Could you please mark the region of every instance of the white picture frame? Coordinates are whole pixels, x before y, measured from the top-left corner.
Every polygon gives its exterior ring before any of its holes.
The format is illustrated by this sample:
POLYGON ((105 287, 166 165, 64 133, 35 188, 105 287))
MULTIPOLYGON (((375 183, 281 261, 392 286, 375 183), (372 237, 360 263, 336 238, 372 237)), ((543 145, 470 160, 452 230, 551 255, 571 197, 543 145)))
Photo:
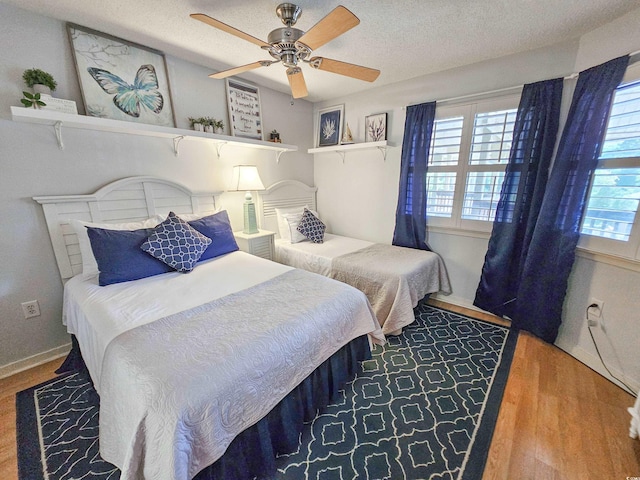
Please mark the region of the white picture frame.
POLYGON ((233 79, 226 79, 226 91, 230 130, 231 135, 244 138, 263 140, 263 130, 261 114, 261 109, 259 89, 257 86, 233 79))
POLYGON ((315 132, 315 143, 316 147, 334 146, 339 145, 342 138, 343 130, 344 104, 322 109, 318 111, 316 119, 315 132))
POLYGON ((387 139, 387 113, 381 113, 377 114, 371 115, 365 117, 365 142, 373 142, 382 141, 387 139))

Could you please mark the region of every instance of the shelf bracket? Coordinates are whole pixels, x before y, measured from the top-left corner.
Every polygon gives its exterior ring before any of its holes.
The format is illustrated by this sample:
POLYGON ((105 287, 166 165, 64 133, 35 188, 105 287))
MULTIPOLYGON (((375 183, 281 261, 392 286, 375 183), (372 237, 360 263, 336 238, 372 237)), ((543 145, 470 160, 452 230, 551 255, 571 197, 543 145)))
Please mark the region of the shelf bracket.
POLYGON ((186 137, 183 136, 178 136, 173 138, 174 154, 177 158, 179 155, 179 145, 181 141, 186 137))
POLYGON ((55 133, 58 145, 61 150, 64 149, 64 144, 62 138, 62 121, 56 121, 53 126, 54 128, 55 133))
POLYGON ((222 148, 228 143, 226 142, 219 142, 215 144, 216 146, 216 150, 218 158, 219 159, 221 158, 221 154, 222 148))
POLYGON ((282 154, 287 152, 289 150, 280 150, 276 151, 276 160, 277 164, 279 164, 282 154))
POLYGON ((386 156, 387 148, 385 147, 376 147, 381 153, 383 157, 383 162, 386 162, 386 156))
POLYGON ((342 159, 342 163, 344 164, 345 162, 346 152, 342 150, 336 150, 336 152, 342 159))

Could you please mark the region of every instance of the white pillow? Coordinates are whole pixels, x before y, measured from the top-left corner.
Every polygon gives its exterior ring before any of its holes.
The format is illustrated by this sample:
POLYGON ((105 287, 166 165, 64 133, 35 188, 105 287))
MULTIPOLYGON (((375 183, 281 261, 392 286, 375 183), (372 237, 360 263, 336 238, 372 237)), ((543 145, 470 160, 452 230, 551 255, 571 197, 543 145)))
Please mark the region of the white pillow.
MULTIPOLYGON (((280 238, 293 243, 297 243, 296 241, 292 241, 291 231, 289 223, 285 215, 290 214, 299 214, 298 222, 301 218, 305 208, 310 209, 307 205, 304 206, 297 207, 279 208, 275 208, 277 222, 280 238)), ((319 218, 319 216, 315 210, 310 210, 315 216, 319 218)))
POLYGON ((91 246, 86 227, 98 228, 114 230, 135 230, 145 228, 153 228, 164 220, 163 216, 157 215, 146 220, 138 222, 118 223, 95 223, 77 220, 71 220, 70 222, 77 236, 82 260, 82 274, 98 274, 98 267, 91 246))
POLYGON ((202 218, 206 216, 209 216, 220 212, 224 209, 219 209, 217 208, 212 211, 207 212, 203 213, 194 213, 190 214, 186 213, 176 213, 177 216, 182 219, 188 222, 201 219, 202 218))
POLYGON ((307 240, 307 238, 297 230, 297 227, 300 222, 302 218, 303 214, 295 213, 290 214, 284 214, 283 217, 286 220, 289 232, 289 237, 292 244, 307 240))

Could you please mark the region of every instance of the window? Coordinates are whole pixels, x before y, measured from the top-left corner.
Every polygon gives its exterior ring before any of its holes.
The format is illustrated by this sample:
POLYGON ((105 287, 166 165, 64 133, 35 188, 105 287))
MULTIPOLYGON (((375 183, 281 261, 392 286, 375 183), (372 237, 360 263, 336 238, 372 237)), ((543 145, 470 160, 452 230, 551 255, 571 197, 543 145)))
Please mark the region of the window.
POLYGON ((586 210, 582 220, 580 246, 593 250, 638 259, 638 247, 640 236, 637 214, 640 201, 640 81, 621 84, 616 91, 597 167, 591 184, 586 210))
POLYGON ((429 225, 484 231, 491 230, 509 157, 519 96, 511 96, 468 105, 438 108, 432 137, 427 176, 427 212, 429 225))

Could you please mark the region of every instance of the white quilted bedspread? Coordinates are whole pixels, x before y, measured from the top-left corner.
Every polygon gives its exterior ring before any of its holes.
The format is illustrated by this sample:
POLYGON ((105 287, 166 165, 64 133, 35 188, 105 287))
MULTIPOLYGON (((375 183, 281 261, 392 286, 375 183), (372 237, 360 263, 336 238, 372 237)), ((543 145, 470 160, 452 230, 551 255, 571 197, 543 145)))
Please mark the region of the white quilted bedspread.
POLYGON ((259 420, 320 364, 353 338, 369 333, 377 344, 385 342, 380 327, 364 295, 352 287, 309 272, 290 270, 270 280, 195 308, 126 331, 110 342, 105 354, 101 380, 100 451, 104 459, 122 468, 122 480, 141 478, 158 480, 189 479, 219 458, 236 435, 259 420))
POLYGON ((433 252, 382 244, 374 244, 365 248, 334 258, 331 265, 330 277, 354 286, 366 294, 386 335, 400 333, 401 328, 415 321, 413 309, 421 299, 430 293, 439 292, 450 294, 451 290, 446 269, 440 256, 433 252))

